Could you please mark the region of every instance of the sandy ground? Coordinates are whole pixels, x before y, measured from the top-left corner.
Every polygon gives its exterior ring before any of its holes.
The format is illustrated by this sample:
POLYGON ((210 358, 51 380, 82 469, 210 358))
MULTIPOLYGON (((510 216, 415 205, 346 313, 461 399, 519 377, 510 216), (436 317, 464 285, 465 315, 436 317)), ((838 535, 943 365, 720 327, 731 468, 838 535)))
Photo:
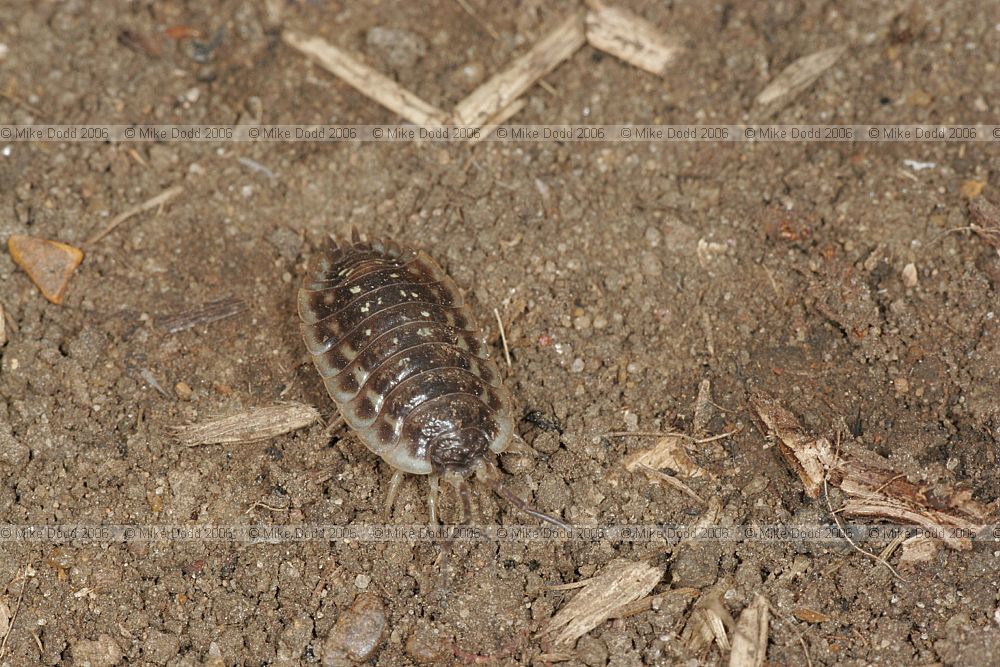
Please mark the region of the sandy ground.
MULTIPOLYGON (((844 431, 855 448, 876 452, 913 478, 967 486, 982 503, 997 499, 1000 368, 997 304, 1000 258, 968 233, 940 233, 969 223, 962 185, 975 180, 996 201, 1000 155, 985 144, 632 144, 548 142, 479 144, 14 144, 0 159, 0 237, 26 233, 78 245, 110 217, 176 184, 185 192, 162 212, 137 216, 90 250, 61 307, 45 301, 6 253, 0 254, 0 278, 9 340, 0 350, 0 523, 359 523, 377 521, 391 471, 347 432, 326 433, 323 423, 260 443, 183 448, 171 434, 175 425, 285 400, 310 403, 331 419, 334 409, 301 345, 295 317, 295 287, 323 235, 358 228, 427 248, 467 292, 495 353, 502 354, 492 309, 501 312, 513 359, 506 378, 525 416, 517 429, 539 456, 504 456, 514 489, 539 507, 579 524, 694 522, 705 510, 695 499, 626 471, 622 461, 651 441, 605 436, 625 428, 690 430, 698 385, 709 378, 716 406, 706 432, 742 431, 692 453, 715 476, 687 482, 700 496, 721 499, 723 523, 830 520, 825 502, 812 500, 747 416, 747 396, 758 389, 774 394, 813 431, 844 431), (226 296, 244 300, 244 314, 171 335, 157 320, 226 296), (916 286, 904 285, 902 270, 910 262, 919 273, 916 286), (243 156, 269 168, 274 178, 237 161, 243 156), (915 172, 906 158, 936 165, 915 172)), ((998 552, 984 541, 965 552, 944 549, 900 579, 853 549, 736 541, 679 548, 654 543, 461 543, 452 550, 450 583, 441 589, 437 544, 157 542, 149 544, 0 544, 0 610, 16 611, 1 665, 307 665, 323 662, 333 626, 359 598, 385 610, 386 632, 371 661, 388 666, 513 650, 498 662, 525 665, 552 651, 533 632, 575 593, 545 586, 577 581, 620 558, 666 568, 655 609, 600 625, 564 652, 572 665, 725 664, 729 655, 714 645, 695 652, 679 639, 694 602, 670 591, 688 586, 713 595, 736 617, 760 592, 773 607, 767 658, 776 665, 988 665, 1000 659, 998 552), (794 610, 819 611, 827 620, 806 623, 794 610)), ((1000 110, 1000 10, 986 2, 807 3, 624 3, 683 42, 688 50, 662 80, 585 47, 530 92, 517 122, 995 122, 1000 110), (752 99, 795 58, 840 43, 852 47, 816 84, 768 119, 758 117, 752 99)), ((0 6, 0 112, 5 122, 392 123, 395 117, 284 46, 262 2, 8 2, 0 6)), ((282 21, 350 49, 441 107, 449 107, 537 38, 574 5, 528 1, 513 7, 471 1, 479 23, 454 2, 290 2, 282 21)), ((424 521, 426 482, 410 480, 402 489, 394 518, 403 523, 424 521)), ((476 506, 487 522, 526 523, 521 515, 481 493, 476 506)))

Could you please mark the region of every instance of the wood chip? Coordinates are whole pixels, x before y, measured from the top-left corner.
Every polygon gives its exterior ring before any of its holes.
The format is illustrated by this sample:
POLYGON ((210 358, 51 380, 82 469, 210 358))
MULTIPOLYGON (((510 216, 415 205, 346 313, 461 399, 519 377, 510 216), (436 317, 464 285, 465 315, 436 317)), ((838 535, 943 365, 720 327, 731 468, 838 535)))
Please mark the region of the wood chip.
POLYGON ((571 645, 578 639, 650 592, 663 577, 664 569, 651 566, 645 563, 616 560, 610 563, 597 575, 588 581, 566 606, 553 616, 539 634, 544 635, 554 634, 553 644, 571 645))
POLYGON ((574 12, 565 19, 553 30, 533 46, 528 52, 512 61, 505 69, 495 75, 456 105, 454 114, 455 122, 460 125, 481 127, 494 118, 502 115, 503 110, 509 107, 515 100, 556 67, 575 53, 586 41, 583 16, 574 12))
POLYGON ((2 304, 0 304, 0 346, 5 345, 7 341, 5 312, 2 304))
POLYGON ((841 510, 845 516, 887 519, 899 524, 921 527, 941 536, 950 547, 958 549, 971 549, 971 539, 955 535, 951 528, 977 533, 991 523, 993 514, 987 506, 973 499, 970 490, 910 482, 903 473, 892 470, 884 458, 869 453, 865 458, 878 463, 868 463, 855 456, 836 451, 829 439, 807 434, 793 414, 772 398, 757 394, 750 399, 751 416, 765 434, 777 441, 785 461, 799 476, 809 496, 816 498, 823 489, 824 477, 829 485, 840 489, 847 497, 841 510))
POLYGON ((714 405, 712 401, 711 384, 710 379, 706 378, 699 384, 699 389, 694 408, 694 414, 692 422, 692 432, 695 437, 700 437, 705 433, 708 425, 714 414, 714 405))
POLYGON ((242 299, 235 297, 228 297, 205 303, 188 310, 158 320, 158 326, 169 333, 175 333, 189 329, 199 325, 214 322, 234 315, 246 309, 246 304, 242 299))
POLYGON ((684 445, 686 438, 680 435, 666 435, 657 441, 652 448, 640 451, 627 457, 625 461, 625 467, 630 473, 648 469, 657 470, 667 468, 689 478, 712 477, 710 473, 695 462, 687 452, 684 445))
POLYGON ((62 303, 72 275, 83 260, 84 254, 80 249, 60 242, 28 236, 12 235, 8 241, 8 248, 14 262, 25 271, 47 300, 55 304, 62 303))
POLYGON ((922 563, 932 562, 941 543, 941 541, 929 537, 917 535, 904 540, 902 544, 902 552, 900 558, 900 566, 915 566, 922 563))
POLYGON ((313 406, 297 403, 288 403, 272 406, 253 409, 227 417, 176 428, 176 434, 179 441, 188 447, 208 444, 243 443, 268 439, 303 428, 319 420, 321 415, 313 406))
POLYGON ((805 488, 806 494, 811 498, 818 498, 822 491, 827 467, 834 463, 835 455, 833 445, 825 438, 818 438, 806 433, 792 413, 786 410, 773 398, 759 394, 751 398, 750 404, 752 417, 761 431, 776 441, 783 458, 792 470, 798 474, 805 488))
POLYGON ((788 66, 761 91, 755 101, 756 105, 763 107, 777 107, 791 101, 796 96, 814 83, 821 74, 834 65, 846 50, 846 46, 836 46, 800 58, 788 66))
POLYGON ((793 611, 794 616, 800 620, 809 623, 820 623, 832 620, 832 617, 823 613, 804 607, 796 607, 793 611))
POLYGON ((732 641, 732 649, 729 661, 729 667, 761 667, 765 663, 769 626, 769 607, 766 598, 758 593, 751 604, 740 615, 732 641))
POLYGON ((642 18, 626 10, 607 6, 602 3, 595 1, 589 3, 591 8, 586 17, 586 40, 592 46, 637 67, 653 74, 662 76, 666 71, 668 66, 682 50, 681 44, 665 36, 654 25, 642 18))
POLYGON ((86 241, 86 245, 92 245, 114 230, 118 226, 129 219, 143 212, 164 206, 171 200, 183 192, 183 186, 174 186, 143 202, 128 209, 112 219, 102 228, 95 233, 86 241))
POLYGON ((721 601, 724 592, 715 587, 700 598, 688 619, 681 633, 681 640, 685 647, 693 654, 702 654, 714 641, 722 651, 729 651, 731 647, 727 633, 727 627, 735 628, 735 624, 730 614, 721 601))
POLYGON ((285 43, 311 59, 331 73, 340 78, 363 94, 407 120, 418 125, 435 127, 444 124, 447 114, 401 86, 393 80, 319 37, 306 36, 290 31, 286 31, 281 35, 285 43))

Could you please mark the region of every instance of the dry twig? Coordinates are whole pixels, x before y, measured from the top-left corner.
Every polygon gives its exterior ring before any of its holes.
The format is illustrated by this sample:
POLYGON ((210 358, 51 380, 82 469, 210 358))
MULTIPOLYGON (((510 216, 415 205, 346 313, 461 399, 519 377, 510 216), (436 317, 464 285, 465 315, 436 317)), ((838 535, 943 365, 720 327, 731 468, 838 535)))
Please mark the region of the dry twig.
POLYGON ((503 70, 495 75, 456 105, 454 113, 455 122, 460 125, 481 127, 495 118, 533 85, 579 49, 586 41, 582 16, 574 13, 560 23, 525 54, 517 58, 503 70))
POLYGON ((95 243, 111 232, 118 226, 130 218, 143 212, 166 205, 171 200, 183 192, 183 186, 174 186, 147 200, 139 204, 128 209, 112 219, 101 229, 87 239, 86 244, 91 245, 95 243))

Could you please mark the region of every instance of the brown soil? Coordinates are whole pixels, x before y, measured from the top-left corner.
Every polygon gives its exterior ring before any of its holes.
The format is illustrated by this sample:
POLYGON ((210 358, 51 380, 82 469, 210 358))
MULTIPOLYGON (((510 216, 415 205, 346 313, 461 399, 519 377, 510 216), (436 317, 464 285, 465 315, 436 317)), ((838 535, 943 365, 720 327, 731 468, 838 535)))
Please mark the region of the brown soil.
MULTIPOLYGON (((353 227, 427 248, 464 288, 500 356, 494 307, 504 318, 513 358, 507 381, 526 415, 518 429, 539 457, 504 457, 517 493, 575 523, 689 523, 704 510, 684 494, 624 471, 623 460, 650 440, 604 437, 627 426, 689 429, 698 383, 710 378, 717 410, 708 432, 747 428, 694 456, 718 478, 690 481, 697 494, 722 498, 724 522, 765 524, 827 514, 748 421, 748 392, 770 391, 816 432, 854 426, 853 445, 879 453, 912 477, 968 485, 983 503, 998 497, 1000 359, 997 254, 974 236, 940 232, 968 224, 963 182, 986 181, 985 197, 998 198, 1000 156, 990 144, 568 143, 479 144, 169 144, 17 143, 0 160, 0 237, 26 233, 78 245, 109 218, 175 184, 186 189, 163 213, 135 217, 90 250, 61 307, 46 302, 5 252, 0 259, 8 341, 0 351, 0 523, 344 523, 377 521, 391 471, 348 433, 325 434, 322 424, 258 444, 182 448, 170 427, 216 414, 293 399, 334 411, 298 337, 295 286, 323 235, 353 227), (243 315, 169 335, 155 320, 230 295, 249 304, 243 315), (918 285, 906 287, 900 272, 913 261, 918 285), (242 156, 266 166, 276 177, 246 168, 242 156), (904 159, 937 164, 914 172, 904 159), (194 389, 183 401, 177 383, 194 389)), ((151 544, 0 544, 0 601, 16 609, 25 567, 32 567, 1 664, 307 665, 320 662, 330 630, 364 589, 384 603, 388 632, 374 660, 383 665, 412 664, 417 642, 490 655, 549 617, 574 593, 543 588, 587 577, 617 557, 668 568, 655 593, 682 586, 720 590, 734 617, 760 592, 774 608, 767 656, 776 664, 909 664, 988 665, 999 657, 997 551, 984 541, 965 553, 945 549, 900 580, 855 550, 798 548, 792 543, 721 543, 693 550, 624 543, 457 544, 450 555, 450 586, 440 589, 437 544, 156 542, 151 544), (798 606, 824 613, 831 619, 810 625, 792 616, 798 606)), ((850 42, 851 50, 813 86, 772 118, 777 122, 994 122, 1000 109, 1000 14, 993 4, 951 3, 623 3, 683 40, 688 51, 662 80, 585 47, 532 91, 516 123, 729 123, 758 119, 752 99, 787 63, 821 48, 850 42)), ((2 122, 393 123, 395 117, 283 45, 261 2, 226 0, 214 3, 20 2, 0 7, 2 122), (170 26, 194 27, 201 37, 174 40, 163 33, 170 26)), ((535 2, 476 10, 501 37, 493 39, 455 2, 290 3, 283 22, 351 49, 446 109, 538 37, 574 5, 535 2), (371 37, 375 26, 407 31, 404 40, 371 37)), ((693 655, 678 638, 692 607, 685 601, 604 624, 576 643, 570 664, 726 664, 718 648, 693 655)), ((426 482, 412 479, 402 487, 395 520, 424 521, 426 482)), ((521 515, 481 493, 477 508, 487 522, 526 523, 521 515)), ((529 663, 546 649, 532 634, 504 662, 529 663)))

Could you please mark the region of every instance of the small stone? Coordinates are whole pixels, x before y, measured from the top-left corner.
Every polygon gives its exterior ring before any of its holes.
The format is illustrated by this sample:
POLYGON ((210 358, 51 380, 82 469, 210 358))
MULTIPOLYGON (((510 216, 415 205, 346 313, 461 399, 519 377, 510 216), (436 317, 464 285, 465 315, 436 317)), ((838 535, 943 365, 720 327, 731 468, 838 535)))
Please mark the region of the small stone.
POLYGON ((581 331, 585 331, 589 329, 591 325, 591 321, 590 317, 584 314, 579 316, 575 318, 573 322, 576 329, 581 331))
POLYGON ((358 589, 363 590, 367 589, 371 581, 371 577, 363 574, 358 574, 355 579, 355 585, 358 589))
POLYGON ((921 89, 918 89, 911 92, 908 96, 908 101, 910 105, 917 107, 927 107, 932 103, 933 97, 928 92, 921 89))
POLYGON ((662 239, 662 233, 655 227, 650 226, 645 229, 645 241, 652 247, 657 247, 660 243, 662 239))
POLYGON ((585 635, 579 639, 576 645, 576 658, 582 663, 588 667, 602 667, 608 663, 609 655, 607 644, 598 638, 585 635))
POLYGON ((162 632, 155 630, 150 630, 143 646, 143 657, 145 660, 158 665, 164 665, 179 652, 180 643, 178 636, 171 633, 162 632))
POLYGON ((190 400, 193 394, 193 389, 187 383, 183 382, 178 382, 175 386, 175 391, 178 398, 185 401, 190 400))
POLYGON ((918 277, 917 268, 913 262, 906 264, 901 273, 904 286, 908 288, 916 287, 918 283, 918 277))
POLYGON ((406 68, 414 66, 427 52, 427 42, 420 36, 410 31, 376 26, 368 31, 366 35, 366 43, 384 59, 387 64, 394 68, 406 68))
POLYGON ((70 652, 75 665, 86 665, 90 667, 112 667, 122 661, 124 654, 121 648, 109 634, 102 634, 95 640, 83 640, 75 642, 70 648, 70 652))
POLYGON ((419 627, 408 638, 405 645, 406 654, 419 664, 439 664, 446 656, 445 646, 437 632, 427 628, 419 627))
POLYGON ((583 371, 585 367, 584 361, 580 358, 576 358, 573 362, 571 366, 571 371, 575 373, 579 373, 583 371))
POLYGON ((369 660, 374 654, 386 634, 387 622, 382 601, 375 594, 361 593, 350 608, 340 616, 324 643, 323 650, 323 665, 329 667, 346 664, 346 661, 363 662, 369 660))
POLYGON ((896 392, 900 395, 904 395, 908 393, 910 388, 909 381, 905 378, 899 377, 894 380, 894 384, 896 392))
POLYGON ((226 663, 219 646, 216 642, 211 642, 206 657, 203 662, 203 667, 225 667, 226 663))
POLYGON ((54 304, 61 304, 73 273, 83 260, 84 254, 80 249, 59 242, 27 236, 13 235, 8 239, 8 248, 14 262, 24 270, 42 293, 44 297, 54 304))
POLYGON ((640 262, 641 270, 645 275, 652 276, 659 276, 662 272, 663 266, 661 261, 657 255, 651 252, 645 252, 641 254, 640 262))

